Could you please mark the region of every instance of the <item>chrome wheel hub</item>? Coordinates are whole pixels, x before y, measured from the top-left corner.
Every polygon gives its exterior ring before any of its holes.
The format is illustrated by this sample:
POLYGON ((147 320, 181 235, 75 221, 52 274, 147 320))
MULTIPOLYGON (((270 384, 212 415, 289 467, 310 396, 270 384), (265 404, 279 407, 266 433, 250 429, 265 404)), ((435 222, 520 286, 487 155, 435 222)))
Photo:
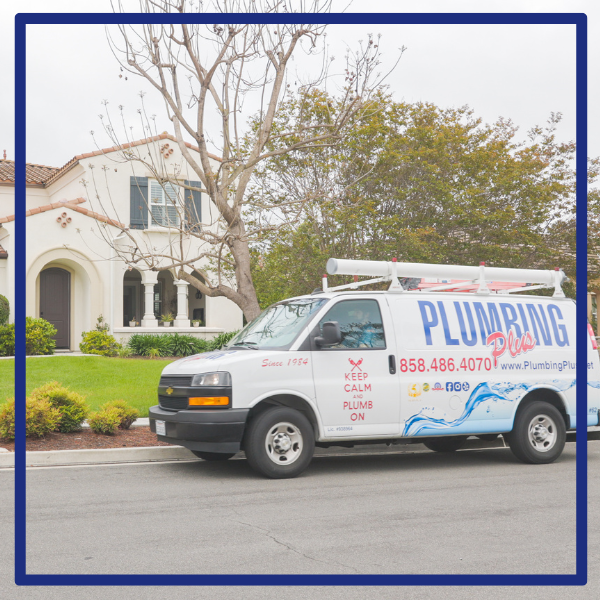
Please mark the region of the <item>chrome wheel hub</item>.
POLYGON ((275 435, 273 439, 273 447, 275 452, 279 454, 283 454, 289 451, 292 446, 292 444, 289 434, 280 432, 275 435))
POLYGON ((303 441, 301 432, 296 426, 288 422, 283 422, 275 425, 268 431, 265 441, 265 449, 270 460, 279 465, 286 465, 295 462, 301 454, 303 446, 303 441))
POLYGON ((538 415, 531 420, 528 430, 528 437, 531 444, 537 451, 546 452, 553 448, 557 440, 557 430, 556 425, 552 419, 546 415, 538 415))

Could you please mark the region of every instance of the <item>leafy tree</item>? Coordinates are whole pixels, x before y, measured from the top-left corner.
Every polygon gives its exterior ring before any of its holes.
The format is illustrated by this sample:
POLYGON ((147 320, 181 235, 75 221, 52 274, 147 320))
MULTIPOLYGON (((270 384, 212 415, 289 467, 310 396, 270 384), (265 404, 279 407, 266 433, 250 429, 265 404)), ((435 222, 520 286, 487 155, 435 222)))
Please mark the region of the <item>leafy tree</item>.
MULTIPOLYGON (((452 264, 477 264, 482 260, 491 266, 553 268, 561 265, 570 276, 575 276, 575 201, 574 142, 558 143, 555 132, 562 115, 552 113, 545 127, 532 128, 525 141, 518 140, 513 122, 501 118, 492 124, 483 124, 469 107, 443 109, 429 103, 400 103, 380 93, 354 125, 343 146, 286 154, 257 171, 252 198, 256 200, 252 217, 257 223, 274 217, 261 209, 265 197, 284 208, 297 202, 303 213, 287 221, 285 230, 264 237, 254 251, 253 274, 262 306, 286 296, 311 292, 319 283, 328 257, 386 260, 396 256, 400 261, 452 264), (302 204, 301 197, 311 200, 302 204)), ((600 222, 598 190, 591 190, 590 195, 590 225, 597 230, 600 222)), ((316 91, 313 110, 317 112, 336 103, 316 91)), ((293 101, 284 106, 278 120, 286 123, 295 112, 293 101)), ((592 185, 598 178, 598 160, 590 162, 588 181, 592 185)), ((590 260, 590 277, 598 274, 598 260, 590 260)))

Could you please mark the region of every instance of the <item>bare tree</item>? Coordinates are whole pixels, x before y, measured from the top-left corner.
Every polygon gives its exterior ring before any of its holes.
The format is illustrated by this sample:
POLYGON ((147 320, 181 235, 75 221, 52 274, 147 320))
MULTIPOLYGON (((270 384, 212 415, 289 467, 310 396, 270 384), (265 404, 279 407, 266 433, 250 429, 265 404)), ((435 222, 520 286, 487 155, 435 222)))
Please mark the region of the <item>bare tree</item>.
MULTIPOLYGON (((315 97, 311 92, 329 82, 331 61, 324 45, 324 24, 212 24, 120 26, 118 36, 109 32, 109 40, 123 70, 146 79, 163 98, 177 144, 186 164, 178 165, 179 173, 168 173, 163 158, 164 145, 157 153, 139 151, 118 135, 108 115, 104 124, 123 160, 138 163, 153 173, 169 200, 170 238, 160 249, 143 243, 130 230, 113 221, 129 238, 129 244, 116 244, 106 236, 118 256, 130 265, 155 270, 169 270, 208 296, 225 296, 240 306, 249 321, 261 312, 251 277, 251 243, 264 233, 264 227, 275 228, 276 218, 267 223, 245 222, 245 207, 254 170, 262 163, 277 156, 340 144, 349 125, 369 107, 369 100, 384 78, 377 71, 379 48, 370 36, 356 51, 347 53, 336 95, 336 109, 314 112, 310 119, 302 117, 315 97), (207 194, 215 210, 212 220, 196 224, 190 212, 191 204, 179 197, 174 186, 185 189, 184 196, 199 191, 207 194), (319 69, 305 82, 289 68, 293 56, 299 52, 318 56, 319 69), (296 104, 296 116, 289 129, 276 127, 276 115, 288 91, 306 99, 296 104), (202 274, 202 281, 191 274, 192 269, 202 274), (191 179, 201 181, 201 187, 190 184, 191 179), (189 141, 199 150, 192 153, 189 141)), ((330 1, 236 0, 214 4, 227 22, 227 13, 262 12, 280 14, 283 23, 290 12, 320 14, 330 11, 330 1)), ((190 13, 186 0, 141 0, 141 10, 150 14, 190 13)), ((287 219, 297 219, 303 200, 292 194, 284 211, 280 202, 272 207, 287 219)), ((109 198, 99 198, 104 214, 112 214, 109 198)), ((143 110, 139 112, 148 129, 152 123, 143 110)), ((114 10, 123 10, 119 0, 114 10)), ((200 2, 199 13, 205 10, 200 2)))

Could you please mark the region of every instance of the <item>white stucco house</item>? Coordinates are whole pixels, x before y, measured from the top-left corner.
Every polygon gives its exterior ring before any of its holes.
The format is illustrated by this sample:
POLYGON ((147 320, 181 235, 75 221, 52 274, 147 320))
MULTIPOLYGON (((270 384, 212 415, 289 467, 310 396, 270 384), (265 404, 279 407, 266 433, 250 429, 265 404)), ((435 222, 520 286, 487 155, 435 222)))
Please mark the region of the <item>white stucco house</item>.
MULTIPOLYGON (((123 228, 127 227, 140 245, 162 247, 172 239, 174 233, 168 226, 171 215, 153 174, 120 158, 125 148, 157 156, 168 173, 176 172, 179 179, 187 179, 183 161, 174 137, 165 134, 115 147, 76 156, 64 166, 58 168, 27 164, 26 210, 27 251, 26 264, 26 315, 48 319, 57 329, 57 349, 78 350, 82 332, 94 329, 98 317, 102 314, 116 340, 126 339, 133 333, 187 333, 209 338, 219 333, 239 329, 242 325, 242 310, 228 299, 206 297, 186 282, 175 279, 170 271, 155 271, 127 265, 106 240, 117 238, 114 244, 131 243, 129 238, 124 239, 123 228), (160 315, 167 313, 175 315, 173 326, 166 330, 160 323, 160 315), (191 326, 191 319, 202 320, 201 328, 191 326), (130 326, 131 321, 138 321, 139 327, 130 326)), ((11 305, 11 323, 14 316, 14 226, 15 174, 14 161, 0 159, 0 293, 8 298, 11 305)), ((207 194, 188 191, 189 199, 201 225, 211 213, 207 194)), ((199 244, 198 238, 184 239, 184 244, 199 244)), ((193 176, 189 176, 190 184, 199 187, 193 176)), ((183 188, 174 188, 174 193, 183 194, 183 188)), ((188 144, 189 151, 197 154, 197 149, 188 144)))

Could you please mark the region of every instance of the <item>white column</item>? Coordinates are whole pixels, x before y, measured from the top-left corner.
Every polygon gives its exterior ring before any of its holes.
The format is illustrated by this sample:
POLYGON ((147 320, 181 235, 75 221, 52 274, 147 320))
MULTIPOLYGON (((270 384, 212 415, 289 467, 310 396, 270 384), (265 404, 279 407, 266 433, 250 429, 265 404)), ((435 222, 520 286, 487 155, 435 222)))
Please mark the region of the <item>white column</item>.
POLYGON ((154 312, 154 287, 157 282, 157 272, 143 271, 142 274, 142 282, 145 288, 144 295, 144 307, 145 313, 142 319, 141 324, 142 327, 158 327, 158 321, 155 317, 154 312))
POLYGON ((188 312, 188 289, 189 283, 182 280, 177 280, 173 282, 177 289, 177 314, 174 323, 174 327, 189 327, 191 325, 188 312))

